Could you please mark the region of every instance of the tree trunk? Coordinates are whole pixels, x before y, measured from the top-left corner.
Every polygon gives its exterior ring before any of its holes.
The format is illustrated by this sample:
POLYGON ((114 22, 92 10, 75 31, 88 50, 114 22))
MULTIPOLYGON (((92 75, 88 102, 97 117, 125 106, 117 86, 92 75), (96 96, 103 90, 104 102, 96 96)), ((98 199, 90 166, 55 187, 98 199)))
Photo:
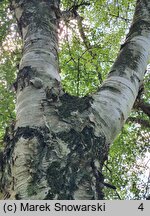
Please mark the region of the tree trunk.
POLYGON ((14 83, 17 98, 16 109, 16 121, 13 130, 6 136, 7 144, 3 156, 3 160, 1 185, 5 198, 14 199, 101 199, 105 198, 102 190, 104 186, 104 178, 102 174, 102 169, 104 162, 107 158, 110 145, 121 129, 129 115, 135 100, 144 75, 149 55, 150 41, 150 1, 138 0, 133 21, 125 42, 122 46, 119 54, 106 80, 97 93, 81 98, 75 97, 63 92, 60 81, 58 61, 58 45, 57 32, 60 13, 58 0, 35 0, 25 1, 12 0, 12 7, 14 11, 23 40, 23 53, 19 68, 19 72, 15 84, 14 83))

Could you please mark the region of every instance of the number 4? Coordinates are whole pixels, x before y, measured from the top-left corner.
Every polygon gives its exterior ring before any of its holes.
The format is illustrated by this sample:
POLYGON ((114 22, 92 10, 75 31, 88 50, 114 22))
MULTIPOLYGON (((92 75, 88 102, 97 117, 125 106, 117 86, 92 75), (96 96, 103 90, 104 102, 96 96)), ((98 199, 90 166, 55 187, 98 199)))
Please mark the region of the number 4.
POLYGON ((138 208, 139 210, 143 211, 144 210, 143 203, 141 203, 138 208))

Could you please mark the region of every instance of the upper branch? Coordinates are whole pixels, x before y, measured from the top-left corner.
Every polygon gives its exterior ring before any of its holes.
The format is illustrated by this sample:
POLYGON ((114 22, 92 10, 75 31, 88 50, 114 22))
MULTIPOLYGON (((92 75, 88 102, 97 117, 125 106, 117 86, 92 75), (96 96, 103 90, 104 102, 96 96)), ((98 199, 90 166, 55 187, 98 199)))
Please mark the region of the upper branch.
MULTIPOLYGON (((128 34, 125 42, 121 49, 115 62, 111 69, 110 73, 100 89, 94 96, 95 102, 93 103, 93 107, 97 112, 99 116, 99 121, 97 117, 97 124, 100 124, 103 131, 109 142, 112 142, 120 130, 127 119, 130 113, 139 91, 139 89, 143 80, 149 57, 150 49, 150 0, 137 0, 133 21, 128 34)), ((144 107, 140 105, 142 108, 144 107)))

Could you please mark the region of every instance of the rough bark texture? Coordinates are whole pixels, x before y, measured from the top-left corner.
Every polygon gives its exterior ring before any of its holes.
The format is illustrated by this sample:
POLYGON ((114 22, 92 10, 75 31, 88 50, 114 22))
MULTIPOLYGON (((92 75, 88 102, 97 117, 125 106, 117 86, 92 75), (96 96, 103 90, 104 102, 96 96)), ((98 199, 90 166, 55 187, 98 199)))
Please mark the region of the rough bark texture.
POLYGON ((110 72, 105 82, 96 94, 82 98, 71 96, 63 92, 61 87, 60 80, 58 62, 58 46, 57 33, 59 13, 59 1, 55 0, 13 0, 12 5, 18 24, 23 41, 23 55, 20 64, 18 76, 14 85, 16 90, 17 100, 16 108, 17 114, 16 121, 10 136, 10 132, 5 138, 7 144, 3 156, 1 184, 1 190, 3 191, 5 198, 16 199, 103 199, 104 197, 102 190, 104 186, 104 178, 102 174, 102 169, 104 162, 107 158, 109 146, 120 131, 130 112, 137 96, 140 84, 141 84, 149 55, 150 41, 150 1, 138 0, 132 25, 129 33, 124 44, 121 49, 117 59, 110 72))

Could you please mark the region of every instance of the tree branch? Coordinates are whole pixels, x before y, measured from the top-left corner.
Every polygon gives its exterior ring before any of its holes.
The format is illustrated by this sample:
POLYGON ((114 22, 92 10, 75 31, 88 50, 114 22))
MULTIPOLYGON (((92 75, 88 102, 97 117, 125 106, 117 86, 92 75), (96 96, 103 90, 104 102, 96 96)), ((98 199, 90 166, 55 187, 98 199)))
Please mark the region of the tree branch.
POLYGON ((78 11, 79 7, 84 6, 89 6, 90 4, 91 3, 87 2, 82 1, 81 3, 76 5, 77 4, 75 4, 68 9, 64 11, 61 12, 62 16, 61 14, 61 19, 65 21, 65 22, 69 22, 70 20, 74 19, 78 16, 77 9, 78 11))
POLYGON ((150 119, 150 104, 146 103, 141 99, 137 99, 134 105, 135 110, 136 109, 141 109, 150 119))
POLYGON ((150 104, 143 102, 145 101, 141 101, 138 103, 138 107, 150 118, 150 104))
POLYGON ((139 124, 145 127, 149 127, 150 129, 150 122, 146 120, 140 118, 134 117, 129 117, 127 121, 134 122, 139 124))
POLYGON ((110 16, 115 17, 118 19, 120 19, 124 20, 124 21, 129 23, 130 21, 131 23, 131 20, 127 18, 121 17, 121 16, 110 13, 109 14, 110 16))

